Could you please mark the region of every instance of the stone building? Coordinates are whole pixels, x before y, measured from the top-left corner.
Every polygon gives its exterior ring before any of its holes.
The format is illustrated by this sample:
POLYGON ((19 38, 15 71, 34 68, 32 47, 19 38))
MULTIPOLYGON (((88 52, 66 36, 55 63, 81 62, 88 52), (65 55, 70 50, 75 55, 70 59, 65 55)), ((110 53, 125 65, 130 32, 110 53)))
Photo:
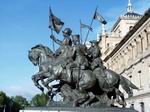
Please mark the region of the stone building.
POLYGON ((119 17, 117 21, 114 25, 111 32, 103 32, 100 38, 99 45, 102 49, 102 58, 106 67, 113 70, 119 74, 122 75, 132 81, 139 88, 138 92, 137 90, 133 90, 133 97, 128 98, 125 94, 128 107, 132 106, 133 107, 140 112, 150 112, 150 60, 150 9, 146 10, 143 16, 137 13, 133 12, 132 7, 130 0, 128 2, 128 6, 127 13, 124 15, 119 17))

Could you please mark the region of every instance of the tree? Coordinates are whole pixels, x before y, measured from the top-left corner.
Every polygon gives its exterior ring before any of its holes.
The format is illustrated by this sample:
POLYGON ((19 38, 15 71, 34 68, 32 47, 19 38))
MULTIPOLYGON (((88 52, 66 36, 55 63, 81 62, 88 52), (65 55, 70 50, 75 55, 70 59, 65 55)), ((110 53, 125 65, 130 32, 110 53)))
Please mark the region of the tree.
POLYGON ((11 98, 6 95, 3 91, 0 91, 0 112, 3 112, 4 108, 6 112, 19 112, 20 109, 24 109, 26 107, 30 106, 27 100, 25 100, 27 99, 22 96, 18 96, 12 97, 11 98))
POLYGON ((22 96, 14 96, 16 97, 12 97, 13 102, 15 107, 20 110, 21 109, 23 109, 29 106, 30 106, 28 101, 27 100, 27 99, 22 96))
POLYGON ((0 106, 5 105, 6 105, 8 98, 4 92, 0 91, 0 106))
POLYGON ((46 106, 47 102, 48 102, 49 98, 48 94, 47 94, 41 93, 43 94, 37 94, 33 97, 31 101, 31 105, 36 106, 46 106))
POLYGON ((9 104, 9 100, 10 98, 2 91, 0 91, 0 112, 2 112, 5 108, 5 111, 8 104, 9 104))

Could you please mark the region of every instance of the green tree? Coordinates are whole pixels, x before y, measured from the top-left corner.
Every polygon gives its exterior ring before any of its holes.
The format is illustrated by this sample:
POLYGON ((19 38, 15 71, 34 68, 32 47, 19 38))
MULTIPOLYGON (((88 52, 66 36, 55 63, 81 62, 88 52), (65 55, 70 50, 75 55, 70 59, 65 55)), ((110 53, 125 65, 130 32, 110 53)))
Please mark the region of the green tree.
POLYGON ((23 109, 29 106, 30 106, 28 101, 27 100, 27 99, 22 96, 14 96, 16 97, 12 97, 12 99, 17 107, 20 109, 23 109))
POLYGON ((0 112, 3 111, 4 107, 5 108, 9 101, 9 99, 3 91, 0 91, 0 112))
POLYGON ((0 106, 3 105, 7 104, 6 103, 7 96, 6 95, 4 92, 0 91, 0 106))
POLYGON ((31 101, 31 105, 36 106, 46 106, 47 103, 49 99, 49 96, 47 94, 41 93, 43 94, 37 94, 33 97, 31 101))
POLYGON ((22 96, 18 96, 12 97, 11 98, 6 95, 3 91, 0 91, 0 112, 3 112, 4 109, 4 107, 6 112, 11 112, 9 111, 14 112, 19 112, 20 109, 23 109, 29 106, 30 106, 27 100, 25 100, 27 99, 22 96))

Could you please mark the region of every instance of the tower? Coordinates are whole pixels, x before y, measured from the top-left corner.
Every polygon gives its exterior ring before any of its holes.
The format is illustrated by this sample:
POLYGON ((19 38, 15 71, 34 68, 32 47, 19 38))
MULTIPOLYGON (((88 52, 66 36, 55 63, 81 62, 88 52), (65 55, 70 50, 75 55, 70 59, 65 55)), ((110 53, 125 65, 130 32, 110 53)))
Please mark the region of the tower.
POLYGON ((102 53, 102 59, 110 53, 125 36, 131 29, 132 31, 132 28, 138 21, 142 16, 139 14, 134 12, 132 6, 131 0, 128 0, 127 11, 125 14, 120 16, 113 26, 111 31, 109 32, 101 33, 100 38, 99 46, 103 49, 101 49, 102 53))
POLYGON ((127 12, 132 13, 133 11, 132 12, 132 7, 131 0, 128 0, 128 3, 127 12))

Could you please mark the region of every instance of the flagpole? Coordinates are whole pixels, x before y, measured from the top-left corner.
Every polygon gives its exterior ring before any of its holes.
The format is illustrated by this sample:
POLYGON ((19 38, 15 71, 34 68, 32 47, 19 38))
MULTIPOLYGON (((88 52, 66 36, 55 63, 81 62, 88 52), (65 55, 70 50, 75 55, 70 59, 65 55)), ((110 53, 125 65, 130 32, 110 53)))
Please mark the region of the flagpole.
MULTIPOLYGON (((85 40, 84 45, 86 43, 90 30, 88 28, 88 30, 85 40)), ((90 25, 90 29, 93 23, 93 19, 94 21, 93 17, 90 25)))
MULTIPOLYGON (((85 39, 84 46, 86 42, 90 31, 90 30, 89 28, 85 39)), ((94 17, 92 17, 92 20, 90 24, 90 28, 91 28, 93 23, 94 17)), ((94 13, 94 15, 97 10, 98 6, 97 6, 94 13)))
MULTIPOLYGON (((51 8, 49 5, 49 19, 52 19, 51 14, 52 16, 51 8)), ((52 26, 48 28, 52 29, 51 30, 51 35, 53 35, 52 24, 51 25, 51 20, 49 20, 49 26, 52 26)), ((55 45, 53 40, 52 39, 53 49, 54 53, 55 51, 55 45)))
MULTIPOLYGON (((55 53, 55 45, 53 40, 52 39, 53 46, 53 50, 55 53)), ((51 27, 51 35, 53 35, 53 31, 51 27)))
POLYGON ((82 45, 82 32, 81 23, 81 19, 80 22, 80 39, 82 45))

